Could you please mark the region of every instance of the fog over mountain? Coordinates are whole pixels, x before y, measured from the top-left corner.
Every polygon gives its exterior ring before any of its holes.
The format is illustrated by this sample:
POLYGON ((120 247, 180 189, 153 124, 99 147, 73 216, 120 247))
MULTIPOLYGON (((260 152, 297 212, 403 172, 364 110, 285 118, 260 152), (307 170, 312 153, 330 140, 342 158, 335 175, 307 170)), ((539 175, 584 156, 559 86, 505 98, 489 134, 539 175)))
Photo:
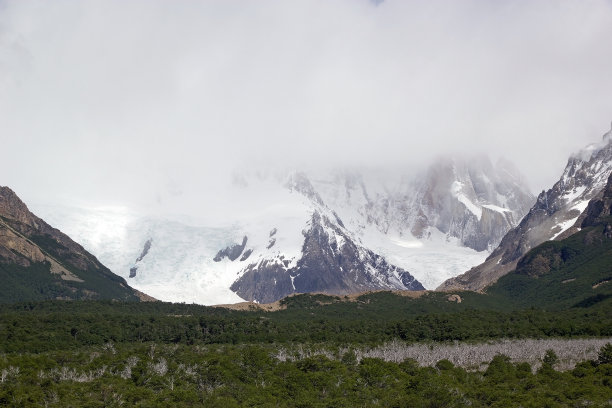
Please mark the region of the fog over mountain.
POLYGON ((9 185, 27 201, 79 201, 97 205, 147 205, 154 211, 177 211, 193 214, 223 208, 231 200, 224 194, 235 175, 245 171, 327 167, 420 168, 440 154, 489 154, 493 160, 502 156, 514 162, 536 192, 549 187, 559 176, 569 154, 598 139, 611 122, 612 4, 611 0, 514 2, 366 0, 169 2, 165 1, 0 1, 0 185, 9 185))

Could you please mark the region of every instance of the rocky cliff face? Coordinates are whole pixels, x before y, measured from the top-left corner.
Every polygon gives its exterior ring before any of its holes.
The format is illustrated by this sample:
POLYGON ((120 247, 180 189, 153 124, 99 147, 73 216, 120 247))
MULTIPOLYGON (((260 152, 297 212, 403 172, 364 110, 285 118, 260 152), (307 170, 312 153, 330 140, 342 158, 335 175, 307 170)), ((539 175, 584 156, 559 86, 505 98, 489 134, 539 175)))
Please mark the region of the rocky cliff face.
MULTIPOLYGON (((0 272, 5 278, 5 282, 19 283, 25 298, 12 300, 27 300, 53 298, 52 294, 59 294, 63 298, 109 298, 127 300, 138 300, 137 293, 121 278, 113 274, 82 247, 67 236, 30 212, 27 207, 9 187, 0 187, 0 272), (38 272, 42 268, 48 271, 48 281, 44 287, 27 288, 37 283, 29 281, 28 270, 35 267, 38 272), (100 281, 100 287, 95 286, 100 281)), ((5 286, 3 294, 10 293, 11 288, 5 286)))
POLYGON ((560 179, 550 190, 541 192, 534 205, 518 226, 509 231, 484 263, 462 274, 443 283, 438 289, 443 290, 465 289, 472 290, 481 290, 515 268, 519 259, 529 250, 547 240, 564 238, 579 230, 582 221, 587 215, 583 213, 591 199, 601 193, 612 170, 612 130, 605 134, 601 143, 589 146, 570 158, 560 179))
MULTIPOLYGON (((3 257, 0 262, 5 263, 16 263, 23 266, 29 266, 33 263, 46 261, 54 263, 54 259, 49 254, 42 251, 36 241, 47 240, 55 246, 55 252, 62 257, 71 265, 77 268, 85 269, 89 267, 98 268, 99 266, 89 260, 85 254, 85 250, 59 231, 51 227, 42 220, 31 213, 26 206, 13 191, 6 187, 0 187, 0 232, 4 238, 2 242, 3 252, 3 257)), ((65 276, 71 275, 67 270, 65 276)), ((57 265, 57 269, 65 269, 57 265)))
MULTIPOLYGON (((464 246, 483 251, 498 243, 507 231, 515 225, 532 203, 533 199, 519 174, 509 163, 501 162, 495 167, 486 157, 469 160, 442 159, 430 167, 424 175, 404 175, 392 181, 377 182, 358 172, 341 171, 325 175, 293 174, 285 184, 289 191, 303 195, 315 209, 308 226, 303 232, 304 240, 296 265, 288 265, 286 259, 265 257, 247 266, 230 288, 242 298, 262 302, 270 302, 296 292, 320 292, 343 294, 375 289, 395 289, 422 290, 423 286, 406 270, 391 264, 382 256, 363 244, 361 238, 373 227, 383 234, 405 236, 427 241, 434 231, 459 240, 464 246)), ((236 249, 245 250, 244 245, 234 244, 224 250, 236 249)), ((234 260, 240 255, 235 253, 234 260)))
POLYGON ((423 225, 436 228, 452 237, 458 238, 465 246, 481 251, 494 248, 509 229, 516 225, 525 214, 533 202, 533 197, 518 172, 511 164, 501 161, 494 167, 487 158, 477 158, 469 161, 455 160, 437 163, 430 168, 424 182, 418 186, 412 212, 416 211, 421 215, 419 221, 411 226, 411 230, 417 237, 423 234, 423 225))
POLYGON ((585 228, 603 223, 607 223, 606 231, 610 230, 609 222, 610 222, 609 216, 612 216, 612 173, 611 173, 604 189, 593 199, 589 203, 583 214, 584 216, 581 221, 580 228, 585 228))
POLYGON ((272 302, 293 293, 322 292, 339 295, 377 289, 404 290, 424 290, 423 286, 405 270, 389 264, 384 258, 358 244, 337 220, 332 220, 318 211, 314 211, 308 227, 304 232, 303 255, 294 267, 282 257, 262 260, 257 263, 247 266, 244 273, 230 288, 243 298, 263 303, 272 302))
POLYGON ((485 156, 465 160, 441 157, 422 174, 407 174, 392 182, 386 181, 379 183, 373 182, 359 172, 339 173, 331 180, 315 181, 315 187, 323 192, 318 194, 326 204, 335 209, 342 219, 350 226, 363 229, 366 224, 374 225, 383 233, 396 233, 400 235, 413 236, 418 239, 427 239, 435 229, 452 238, 456 238, 465 246, 478 251, 490 250, 496 247, 507 231, 516 225, 533 204, 534 199, 519 172, 509 162, 499 161, 495 166, 485 156))

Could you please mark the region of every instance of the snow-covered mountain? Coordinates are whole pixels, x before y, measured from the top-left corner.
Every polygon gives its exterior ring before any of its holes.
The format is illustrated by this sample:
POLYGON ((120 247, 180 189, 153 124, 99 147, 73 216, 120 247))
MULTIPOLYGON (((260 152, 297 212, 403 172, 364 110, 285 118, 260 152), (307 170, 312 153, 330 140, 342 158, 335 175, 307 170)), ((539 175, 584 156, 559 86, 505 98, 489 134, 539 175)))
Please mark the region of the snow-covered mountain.
POLYGON ((511 163, 501 160, 494 166, 486 156, 467 159, 440 158, 424 172, 410 175, 368 174, 337 172, 330 179, 313 178, 313 185, 324 201, 330 205, 353 230, 364 230, 369 225, 374 225, 381 233, 425 239, 439 231, 449 238, 456 238, 464 246, 478 251, 491 250, 496 247, 507 231, 518 223, 533 204, 534 199, 518 171, 511 163))
POLYGON ((504 233, 519 221, 533 199, 518 173, 505 162, 494 166, 486 159, 473 160, 440 159, 423 173, 380 171, 241 172, 235 176, 223 215, 197 218, 146 216, 125 208, 71 208, 63 206, 38 206, 36 210, 78 240, 112 270, 127 279, 131 285, 161 300, 209 304, 230 303, 246 300, 269 302, 295 292, 324 292, 340 294, 376 289, 412 290, 435 287, 444 280, 482 262, 504 233))
POLYGON ((535 204, 517 227, 510 230, 484 263, 466 272, 443 283, 438 289, 442 290, 466 289, 473 290, 481 290, 515 268, 519 260, 527 251, 547 240, 562 239, 579 230, 589 201, 601 193, 612 170, 612 128, 599 143, 590 145, 570 157, 562 175, 551 189, 541 192, 535 204))

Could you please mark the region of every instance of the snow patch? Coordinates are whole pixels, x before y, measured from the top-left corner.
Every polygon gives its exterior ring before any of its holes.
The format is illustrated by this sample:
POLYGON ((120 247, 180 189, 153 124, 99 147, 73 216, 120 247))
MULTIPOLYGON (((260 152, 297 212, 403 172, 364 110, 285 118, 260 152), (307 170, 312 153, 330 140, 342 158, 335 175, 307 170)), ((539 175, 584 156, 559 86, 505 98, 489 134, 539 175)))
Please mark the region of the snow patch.
POLYGON ((560 235, 567 230, 572 227, 578 218, 579 217, 576 217, 569 220, 560 223, 556 225, 551 229, 554 230, 557 228, 560 228, 560 231, 554 234, 549 240, 553 240, 557 238, 560 235))
POLYGON ((458 200, 460 202, 466 206, 466 208, 480 220, 482 217, 482 208, 471 201, 462 191, 464 183, 458 181, 454 181, 451 186, 451 192, 458 200))
POLYGON ((589 200, 582 200, 570 208, 567 212, 570 212, 578 209, 579 215, 573 218, 555 225, 552 229, 560 228, 560 231, 554 234, 549 240, 554 240, 564 232, 573 226, 579 217, 585 210, 588 206, 589 200))
POLYGON ((575 188, 571 191, 566 192, 563 196, 566 204, 570 204, 571 203, 578 198, 583 197, 584 194, 587 188, 586 186, 581 186, 576 188, 575 188))
POLYGON ((292 276, 290 275, 291 282, 293 290, 295 291, 296 289, 294 282, 294 281, 297 276, 298 276, 300 275, 292 276))
POLYGON ((407 240, 402 238, 390 236, 389 239, 391 243, 396 245, 400 247, 411 249, 416 248, 421 248, 425 245, 422 241, 415 239, 411 240, 407 240))
POLYGON ((446 280, 458 275, 483 262, 489 254, 487 251, 479 252, 461 245, 459 239, 447 235, 434 228, 427 234, 430 238, 419 240, 412 237, 394 237, 383 234, 374 227, 369 227, 364 232, 362 239, 366 247, 383 256, 389 263, 405 270, 413 276, 427 289, 433 290, 446 280))
POLYGON ((490 204, 486 204, 488 205, 483 205, 482 207, 493 210, 494 211, 502 213, 512 213, 513 211, 507 208, 505 208, 490 204))

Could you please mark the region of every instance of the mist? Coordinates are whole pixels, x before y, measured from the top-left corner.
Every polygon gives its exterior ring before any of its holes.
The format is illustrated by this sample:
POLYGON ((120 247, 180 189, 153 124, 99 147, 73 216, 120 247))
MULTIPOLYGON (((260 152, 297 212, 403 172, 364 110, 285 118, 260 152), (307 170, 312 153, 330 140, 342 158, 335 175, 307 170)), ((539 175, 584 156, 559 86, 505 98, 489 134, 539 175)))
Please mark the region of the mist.
POLYGON ((569 155, 590 143, 598 142, 612 120, 612 1, 406 1, 402 0, 220 1, 17 1, 0 0, 0 185, 8 185, 25 198, 53 200, 66 199, 107 204, 145 202, 167 196, 223 200, 224 189, 234 173, 245 169, 355 166, 417 168, 441 154, 488 154, 494 159, 502 156, 517 165, 535 192, 551 187, 562 171, 569 155))

